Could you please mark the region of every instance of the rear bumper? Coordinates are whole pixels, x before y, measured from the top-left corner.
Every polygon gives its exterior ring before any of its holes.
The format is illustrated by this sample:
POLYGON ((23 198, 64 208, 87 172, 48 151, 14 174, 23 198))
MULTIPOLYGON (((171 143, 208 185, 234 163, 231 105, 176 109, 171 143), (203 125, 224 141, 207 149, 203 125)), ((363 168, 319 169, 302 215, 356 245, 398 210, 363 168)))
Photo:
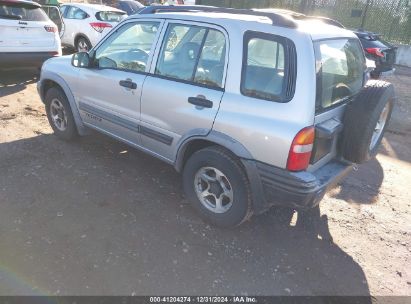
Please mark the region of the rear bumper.
POLYGON ((311 208, 319 204, 324 195, 329 189, 333 187, 345 176, 352 170, 352 164, 336 160, 329 163, 314 172, 292 172, 255 161, 245 160, 243 162, 248 172, 252 186, 254 202, 255 213, 262 213, 270 207, 274 205, 292 207, 300 209, 311 208))
POLYGON ((2 52, 0 55, 0 67, 3 68, 27 67, 36 67, 40 68, 45 61, 58 55, 53 52, 2 52))

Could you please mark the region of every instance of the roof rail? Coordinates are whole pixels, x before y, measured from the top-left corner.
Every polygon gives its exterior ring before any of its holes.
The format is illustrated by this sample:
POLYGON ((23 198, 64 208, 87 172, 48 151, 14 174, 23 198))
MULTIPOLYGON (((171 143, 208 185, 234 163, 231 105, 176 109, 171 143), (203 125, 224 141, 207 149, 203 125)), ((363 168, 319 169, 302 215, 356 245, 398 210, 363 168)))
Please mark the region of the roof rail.
POLYGON ((139 14, 152 14, 170 12, 208 12, 223 13, 243 15, 249 15, 265 17, 269 18, 271 20, 273 25, 278 26, 292 28, 297 28, 297 23, 289 17, 283 14, 278 13, 257 11, 248 9, 241 9, 225 8, 209 6, 202 6, 198 5, 194 6, 159 6, 148 6, 139 12, 139 14))

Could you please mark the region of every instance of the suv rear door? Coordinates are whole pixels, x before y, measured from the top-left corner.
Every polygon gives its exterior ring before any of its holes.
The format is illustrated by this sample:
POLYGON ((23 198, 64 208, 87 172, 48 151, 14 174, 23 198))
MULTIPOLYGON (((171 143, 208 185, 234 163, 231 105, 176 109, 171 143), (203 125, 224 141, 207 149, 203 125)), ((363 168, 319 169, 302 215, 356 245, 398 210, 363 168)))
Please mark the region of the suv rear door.
POLYGON ((225 73, 227 60, 228 42, 226 32, 219 27, 208 24, 206 25, 197 22, 169 21, 163 31, 162 45, 157 48, 156 55, 157 61, 153 63, 151 70, 144 84, 141 102, 141 125, 142 143, 144 147, 172 161, 174 160, 178 142, 190 135, 206 135, 210 132, 220 104, 224 91, 225 73))
POLYGON ((36 52, 46 51, 52 49, 56 42, 54 33, 50 27, 53 24, 42 9, 40 5, 36 3, 12 1, 6 1, 0 0, 0 52, 23 52, 38 51, 36 52))
POLYGON ((314 41, 314 46, 317 64, 316 69, 317 76, 316 83, 316 114, 315 118, 316 136, 311 161, 311 170, 318 168, 338 155, 338 140, 343 127, 342 121, 346 104, 351 101, 354 97, 361 89, 365 80, 364 74, 366 67, 364 53, 358 39, 352 38, 327 39, 314 41))

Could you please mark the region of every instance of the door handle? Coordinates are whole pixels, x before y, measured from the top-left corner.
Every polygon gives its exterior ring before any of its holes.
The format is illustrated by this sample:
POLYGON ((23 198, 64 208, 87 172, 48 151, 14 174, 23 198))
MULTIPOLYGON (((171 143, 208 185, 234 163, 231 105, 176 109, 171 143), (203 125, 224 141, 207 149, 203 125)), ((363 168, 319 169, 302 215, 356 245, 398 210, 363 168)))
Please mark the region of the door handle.
POLYGON ((119 83, 120 86, 130 89, 137 89, 137 84, 133 82, 132 81, 131 79, 127 79, 125 80, 121 80, 119 83))
POLYGON ((204 96, 200 95, 196 97, 189 97, 188 100, 189 103, 200 107, 207 108, 212 108, 213 104, 213 102, 205 98, 204 96))

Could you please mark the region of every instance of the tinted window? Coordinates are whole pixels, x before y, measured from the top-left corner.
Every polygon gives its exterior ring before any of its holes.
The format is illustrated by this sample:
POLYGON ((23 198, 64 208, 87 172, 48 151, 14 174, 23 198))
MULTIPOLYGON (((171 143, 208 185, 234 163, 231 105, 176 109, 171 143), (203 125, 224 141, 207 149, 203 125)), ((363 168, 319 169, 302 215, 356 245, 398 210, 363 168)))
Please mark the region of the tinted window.
POLYGON ((176 79, 188 81, 214 87, 222 87, 225 58, 225 36, 219 31, 199 26, 175 24, 168 27, 159 56, 156 69, 156 74, 176 79))
POLYGON ((71 6, 66 15, 66 18, 69 19, 84 19, 88 17, 87 13, 82 10, 79 8, 71 6))
POLYGON ((122 69, 143 72, 145 71, 147 62, 154 42, 157 34, 157 30, 159 26, 159 22, 142 22, 140 23, 129 23, 121 27, 116 33, 112 35, 97 49, 95 58, 97 66, 101 68, 109 68, 122 69))
POLYGON ((242 91, 244 95, 256 98, 270 100, 281 100, 283 93, 283 85, 285 77, 285 58, 284 45, 278 41, 273 39, 267 39, 255 37, 250 39, 246 42, 245 55, 246 60, 243 68, 242 91))
POLYGON ((351 39, 339 39, 337 40, 328 40, 320 41, 315 43, 315 49, 317 60, 317 108, 327 108, 342 101, 346 98, 358 93, 362 87, 365 67, 365 58, 360 44, 357 40, 351 39))
POLYGON ((0 4, 0 19, 10 19, 26 21, 48 21, 49 19, 46 14, 41 8, 30 6, 25 6, 17 4, 0 4))

